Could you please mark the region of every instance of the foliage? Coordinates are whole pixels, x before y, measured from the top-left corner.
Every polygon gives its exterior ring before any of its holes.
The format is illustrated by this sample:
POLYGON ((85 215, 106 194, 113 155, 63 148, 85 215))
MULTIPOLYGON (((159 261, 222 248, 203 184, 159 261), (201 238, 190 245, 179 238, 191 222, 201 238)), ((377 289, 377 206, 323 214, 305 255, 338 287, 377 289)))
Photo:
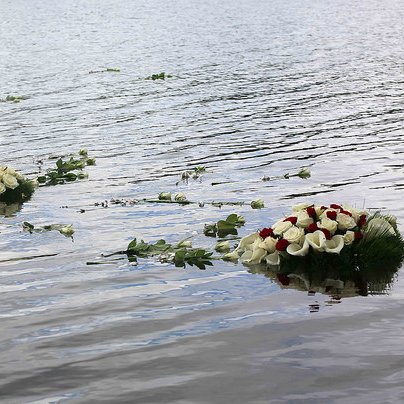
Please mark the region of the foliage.
POLYGON ((211 237, 224 237, 227 235, 237 235, 237 227, 242 227, 245 223, 245 219, 241 216, 237 214, 231 214, 224 220, 220 220, 214 224, 206 224, 204 228, 204 235, 211 237))
POLYGON ((32 224, 28 222, 23 222, 23 230, 28 232, 32 234, 33 233, 41 233, 55 230, 67 237, 72 237, 72 236, 74 232, 73 226, 71 224, 65 225, 67 224, 53 224, 42 226, 35 226, 32 224))
POLYGON ((27 98, 27 97, 19 95, 7 95, 5 99, 0 99, 1 102, 9 102, 18 103, 23 100, 26 100, 27 98))
POLYGON ((146 258, 156 256, 158 256, 160 261, 173 263, 178 267, 183 267, 187 264, 196 266, 200 269, 205 269, 207 265, 213 265, 210 261, 212 254, 204 249, 198 248, 195 249, 187 247, 191 244, 183 241, 175 245, 167 243, 163 238, 154 243, 145 243, 142 239, 139 243, 136 238, 129 243, 126 251, 123 252, 128 256, 130 261, 136 260, 138 258, 146 258))
POLYGON ((14 189, 7 189, 5 193, 0 194, 0 202, 3 202, 7 204, 16 203, 21 203, 25 202, 30 199, 35 190, 35 182, 30 180, 22 180, 24 181, 19 181, 19 185, 14 189))
POLYGON ((64 160, 61 158, 58 159, 55 164, 56 167, 47 171, 45 175, 39 176, 37 179, 40 184, 45 185, 54 185, 63 184, 66 182, 72 182, 77 180, 86 178, 87 174, 82 172, 83 168, 90 165, 95 165, 95 158, 89 158, 88 155, 87 150, 81 149, 79 152, 79 158, 70 157, 68 160, 64 160))
POLYGON ((173 76, 165 73, 166 72, 162 72, 157 74, 153 74, 150 76, 146 77, 146 80, 165 80, 166 78, 170 78, 173 76))
POLYGON ((307 179, 311 177, 311 172, 309 168, 307 167, 303 167, 296 173, 291 174, 289 173, 285 173, 284 175, 271 177, 267 176, 262 177, 262 181, 270 181, 278 179, 288 179, 294 177, 298 177, 303 179, 307 179))

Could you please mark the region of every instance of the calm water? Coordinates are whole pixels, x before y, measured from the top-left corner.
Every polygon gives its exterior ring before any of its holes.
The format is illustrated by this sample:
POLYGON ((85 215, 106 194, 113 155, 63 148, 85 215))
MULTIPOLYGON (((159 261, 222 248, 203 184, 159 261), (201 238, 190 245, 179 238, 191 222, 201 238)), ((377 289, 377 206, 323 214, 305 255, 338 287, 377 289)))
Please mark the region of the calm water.
POLYGON ((358 296, 355 287, 347 281, 340 301, 318 292, 309 296, 303 281, 295 278, 286 288, 269 274, 253 273, 241 265, 219 262, 205 271, 192 268, 180 269, 148 260, 132 267, 124 258, 108 265, 85 265, 103 254, 123 249, 134 236, 151 242, 163 237, 173 242, 192 235, 194 245, 212 248, 216 240, 203 236, 202 227, 235 212, 244 215, 248 224, 238 232, 242 236, 276 220, 298 202, 334 203, 347 202, 359 207, 387 209, 404 225, 403 38, 403 1, 203 0, 162 1, 0 0, 0 98, 18 94, 29 98, 17 104, 0 102, 0 161, 33 175, 38 173, 38 160, 43 160, 43 171, 54 163, 48 156, 70 154, 85 146, 98 165, 88 168, 89 180, 62 186, 43 188, 16 214, 0 217, 0 402, 5 403, 313 403, 395 403, 404 401, 404 278, 401 270, 387 288, 368 286, 369 296, 358 296), (183 192, 193 201, 249 201, 262 197, 267 207, 259 211, 244 207, 148 205, 97 207, 93 204, 114 198, 155 197, 160 191, 183 192), (73 242, 57 233, 29 234, 21 231, 23 220, 35 224, 72 223, 76 230, 73 242), (176 185, 182 171, 204 164, 209 172, 199 180, 176 185), (295 178, 263 182, 260 178, 296 172, 305 165, 312 169, 310 180, 295 178), (166 81, 147 81, 144 77, 164 71, 174 76, 166 81), (121 72, 88 73, 109 67, 120 68, 121 72))

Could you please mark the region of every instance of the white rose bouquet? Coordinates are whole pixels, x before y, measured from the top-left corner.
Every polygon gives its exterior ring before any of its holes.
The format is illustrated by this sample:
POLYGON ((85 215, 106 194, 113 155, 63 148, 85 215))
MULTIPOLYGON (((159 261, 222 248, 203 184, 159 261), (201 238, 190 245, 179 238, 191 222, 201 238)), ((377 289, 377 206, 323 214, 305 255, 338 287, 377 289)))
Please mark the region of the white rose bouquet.
POLYGON ((275 223, 243 238, 235 250, 223 257, 231 260, 240 259, 243 263, 252 265, 262 263, 272 266, 284 266, 308 265, 320 268, 331 264, 349 266, 356 269, 366 268, 370 265, 389 262, 399 265, 404 258, 404 242, 397 228, 395 217, 376 213, 371 215, 366 211, 356 209, 346 205, 332 204, 328 206, 321 206, 306 204, 300 204, 293 207, 293 212, 275 223))
POLYGON ((28 180, 22 175, 18 172, 9 166, 0 166, 0 201, 8 204, 15 203, 21 203, 29 199, 32 195, 35 189, 35 185, 34 181, 28 180))

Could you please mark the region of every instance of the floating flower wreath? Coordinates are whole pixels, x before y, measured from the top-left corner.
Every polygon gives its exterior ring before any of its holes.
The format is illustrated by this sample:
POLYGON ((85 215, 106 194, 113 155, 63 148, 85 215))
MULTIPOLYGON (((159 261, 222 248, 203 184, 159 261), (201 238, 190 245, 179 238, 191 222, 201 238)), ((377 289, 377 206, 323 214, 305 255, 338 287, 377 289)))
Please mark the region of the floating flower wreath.
POLYGON ((32 195, 35 189, 35 182, 27 179, 22 175, 18 172, 12 168, 8 166, 0 166, 0 202, 4 202, 8 204, 15 203, 21 203, 29 199, 32 195))
POLYGON ((391 215, 384 215, 377 213, 370 215, 366 210, 360 210, 344 205, 332 204, 328 206, 318 206, 311 204, 300 204, 293 207, 292 214, 278 221, 270 227, 263 228, 259 231, 242 238, 237 248, 231 253, 227 254, 224 258, 231 260, 240 259, 243 263, 252 265, 263 263, 272 266, 284 266, 304 263, 318 269, 322 267, 337 264, 343 266, 349 266, 355 269, 360 269, 389 262, 394 266, 400 265, 404 257, 404 242, 397 229, 396 218, 391 215))

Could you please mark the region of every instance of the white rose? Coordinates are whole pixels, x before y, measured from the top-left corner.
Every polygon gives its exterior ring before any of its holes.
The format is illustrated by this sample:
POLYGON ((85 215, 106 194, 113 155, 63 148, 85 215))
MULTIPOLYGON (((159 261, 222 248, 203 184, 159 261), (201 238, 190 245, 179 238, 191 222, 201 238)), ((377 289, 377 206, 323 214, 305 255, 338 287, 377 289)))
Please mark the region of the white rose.
POLYGON ((2 181, 6 187, 10 189, 14 189, 19 185, 17 179, 12 175, 7 173, 3 175, 2 181))
POLYGON ((293 212, 299 212, 304 210, 308 207, 312 206, 312 204, 308 203, 299 203, 301 204, 294 205, 292 208, 293 212))
POLYGON ((3 171, 7 174, 9 174, 13 176, 16 176, 16 172, 13 168, 9 167, 8 167, 3 171))
POLYGON ((313 223, 313 219, 308 215, 307 211, 303 210, 297 213, 297 221, 296 225, 299 227, 305 228, 309 226, 309 225, 313 223))
POLYGON ((355 233, 352 231, 348 230, 343 237, 344 239, 344 244, 347 245, 351 245, 355 239, 355 233))
POLYGON ((4 183, 0 181, 0 194, 4 193, 6 190, 6 186, 3 184, 4 183))
POLYGON ((275 235, 281 235, 292 227, 294 225, 289 221, 282 221, 284 220, 277 222, 272 228, 275 235))
POLYGON ((353 217, 350 216, 342 213, 338 213, 337 215, 338 229, 343 230, 351 229, 353 228, 357 225, 353 217))
POLYGON ((264 241, 263 241, 258 245, 259 247, 264 249, 269 253, 273 253, 276 249, 275 247, 278 240, 274 238, 270 237, 266 237, 264 241))
POLYGON ((326 229, 332 234, 337 230, 338 224, 337 222, 326 217, 321 220, 319 228, 320 227, 326 229))
POLYGON ((304 230, 295 226, 293 226, 285 232, 283 234, 283 238, 290 242, 291 243, 295 243, 300 244, 300 242, 302 238, 304 235, 304 230))

